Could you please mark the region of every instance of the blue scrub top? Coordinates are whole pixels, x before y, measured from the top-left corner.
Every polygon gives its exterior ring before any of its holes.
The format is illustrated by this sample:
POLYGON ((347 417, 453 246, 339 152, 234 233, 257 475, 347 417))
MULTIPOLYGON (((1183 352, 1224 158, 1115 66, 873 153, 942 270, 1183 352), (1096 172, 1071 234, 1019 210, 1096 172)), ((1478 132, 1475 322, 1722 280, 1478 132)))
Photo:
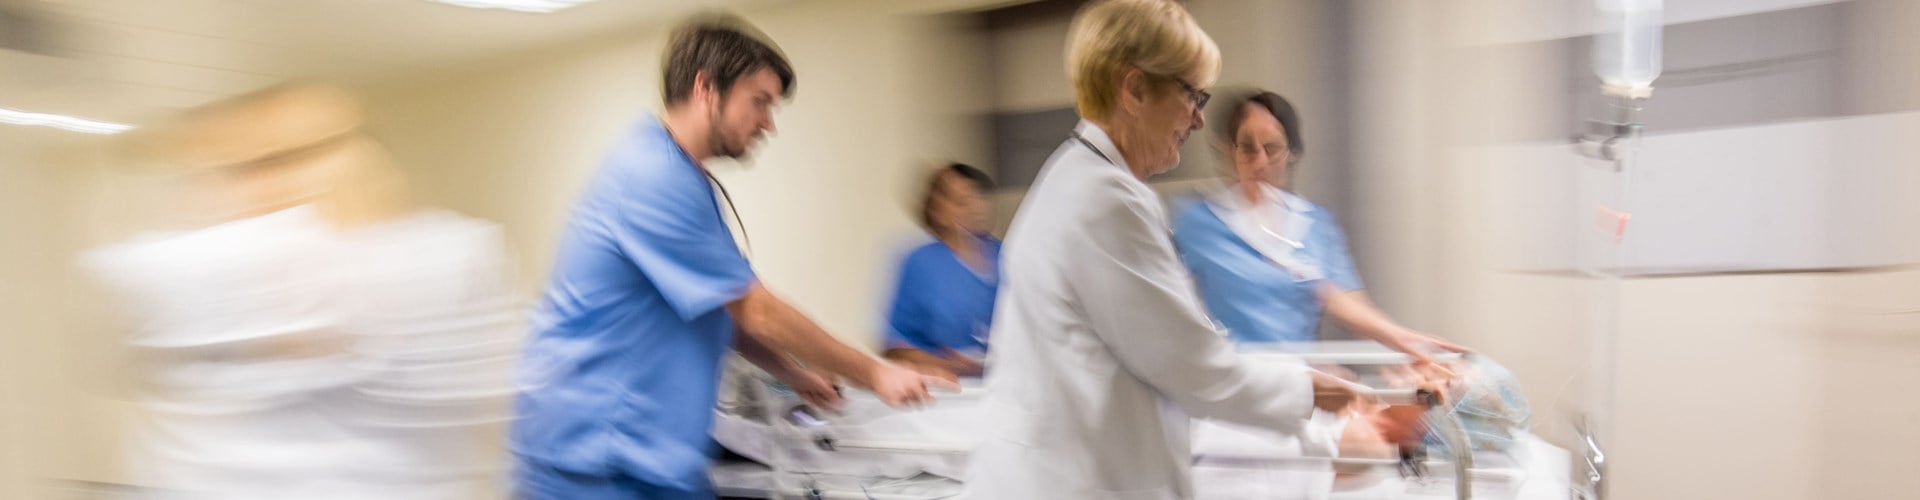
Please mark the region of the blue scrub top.
POLYGON ((887 349, 909 347, 942 355, 947 348, 973 355, 983 354, 987 348, 988 327, 992 318, 999 279, 1000 241, 983 235, 979 238, 981 250, 991 267, 986 273, 977 273, 962 262, 958 255, 943 243, 936 241, 920 246, 908 254, 901 264, 898 282, 888 319, 887 349))
POLYGON ((1182 258, 1193 275, 1207 309, 1237 343, 1316 341, 1324 304, 1315 291, 1323 280, 1346 292, 1363 288, 1351 261, 1345 237, 1330 211, 1288 194, 1289 213, 1310 221, 1299 241, 1303 246, 1294 252, 1295 257, 1320 269, 1321 278, 1298 279, 1234 232, 1217 210, 1224 210, 1213 201, 1196 197, 1175 202, 1174 240, 1182 258))
POLYGON ((619 141, 574 207, 562 234, 551 282, 532 318, 533 331, 519 374, 518 418, 511 427, 511 449, 523 459, 564 471, 607 477, 624 475, 651 485, 697 492, 710 490, 706 470, 714 451, 709 436, 722 358, 729 350, 734 324, 723 306, 743 295, 757 279, 724 221, 708 178, 654 117, 648 117, 619 141))

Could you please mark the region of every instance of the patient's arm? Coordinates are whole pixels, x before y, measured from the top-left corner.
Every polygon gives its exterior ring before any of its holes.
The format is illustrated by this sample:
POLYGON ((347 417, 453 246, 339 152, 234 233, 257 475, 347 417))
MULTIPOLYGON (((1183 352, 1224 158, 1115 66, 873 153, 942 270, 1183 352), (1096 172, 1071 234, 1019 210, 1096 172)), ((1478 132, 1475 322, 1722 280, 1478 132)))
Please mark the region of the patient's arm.
MULTIPOLYGON (((1398 459, 1414 448, 1420 446, 1425 430, 1424 422, 1421 418, 1423 408, 1408 406, 1396 406, 1390 407, 1369 403, 1356 404, 1355 411, 1347 413, 1351 421, 1343 428, 1338 444, 1338 457, 1345 458, 1398 459)), ((1334 470, 1339 478, 1352 478, 1369 470, 1374 466, 1336 464, 1334 470)))
MULTIPOLYGON (((1355 403, 1345 414, 1350 420, 1342 432, 1339 443, 1340 457, 1363 458, 1399 458, 1403 452, 1419 446, 1428 430, 1424 416, 1427 408, 1418 406, 1393 406, 1371 401, 1355 403)), ((1434 391, 1446 391, 1448 387, 1446 380, 1436 380, 1427 373, 1403 367, 1389 367, 1380 373, 1386 378, 1388 387, 1397 388, 1417 387, 1434 391)), ((1443 400, 1452 400, 1454 395, 1441 392, 1443 400)), ((1459 366, 1446 366, 1449 374, 1455 373, 1459 366)))
POLYGON ((1349 458, 1396 458, 1400 456, 1400 450, 1383 432, 1379 421, 1375 418, 1377 414, 1354 415, 1344 428, 1339 441, 1339 456, 1349 458))
POLYGON ((957 382, 958 377, 965 376, 972 377, 979 376, 983 370, 980 362, 968 356, 948 349, 945 355, 938 355, 910 347, 894 347, 886 350, 883 354, 884 358, 914 369, 926 375, 957 382))

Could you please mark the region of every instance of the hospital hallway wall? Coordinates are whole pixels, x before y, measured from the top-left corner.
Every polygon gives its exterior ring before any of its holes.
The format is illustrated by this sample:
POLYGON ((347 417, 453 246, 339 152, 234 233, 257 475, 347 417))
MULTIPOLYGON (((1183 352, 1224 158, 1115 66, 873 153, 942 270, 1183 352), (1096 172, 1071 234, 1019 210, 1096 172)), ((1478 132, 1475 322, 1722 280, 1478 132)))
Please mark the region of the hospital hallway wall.
MULTIPOLYGON (((0 487, 0 499, 82 500, 126 482, 118 457, 123 448, 121 435, 137 414, 126 401, 128 373, 120 363, 126 359, 116 333, 123 326, 116 308, 77 271, 73 258, 102 232, 140 223, 130 220, 103 221, 103 207, 121 203, 105 201, 123 193, 107 171, 108 140, 54 131, 10 129, 0 134, 0 284, 0 395, 0 487)), ((138 197, 130 195, 120 202, 139 203, 138 197)))

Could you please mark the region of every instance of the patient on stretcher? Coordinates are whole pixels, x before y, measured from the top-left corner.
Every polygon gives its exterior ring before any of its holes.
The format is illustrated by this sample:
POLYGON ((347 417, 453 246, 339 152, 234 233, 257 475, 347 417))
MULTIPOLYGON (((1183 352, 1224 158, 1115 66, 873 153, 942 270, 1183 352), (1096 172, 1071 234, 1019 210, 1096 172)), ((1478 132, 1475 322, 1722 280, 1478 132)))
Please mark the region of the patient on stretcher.
MULTIPOLYGON (((1527 430, 1531 412, 1513 375, 1502 366, 1482 356, 1470 355, 1459 359, 1440 362, 1457 375, 1444 404, 1461 422, 1475 451, 1502 453, 1513 445, 1517 433, 1527 430)), ((1453 453, 1426 424, 1426 413, 1417 408, 1400 406, 1390 407, 1362 404, 1350 408, 1371 422, 1373 429, 1351 437, 1342 436, 1342 452, 1367 453, 1368 447, 1380 444, 1391 444, 1403 453, 1415 447, 1424 447, 1429 454, 1443 458, 1453 453), (1377 439, 1366 434, 1377 434, 1377 439)), ((1418 377, 1402 370, 1400 380, 1389 381, 1390 387, 1413 384, 1404 377, 1418 377)))
MULTIPOLYGON (((730 451, 766 464, 778 458, 788 470, 902 479, 924 473, 953 478, 962 476, 966 450, 975 445, 988 424, 977 399, 950 397, 934 407, 915 412, 897 412, 864 397, 851 397, 837 410, 812 409, 803 413, 819 420, 816 440, 776 435, 772 419, 785 419, 784 427, 806 429, 792 419, 797 399, 774 405, 739 400, 779 396, 779 390, 760 391, 752 380, 741 380, 733 398, 723 398, 720 418, 716 420, 715 438, 730 451), (829 450, 833 442, 877 441, 926 444, 925 451, 886 453, 855 449, 829 450)), ((1454 453, 1427 428, 1427 408, 1358 402, 1341 414, 1320 413, 1299 436, 1286 436, 1200 420, 1195 424, 1192 442, 1197 469, 1206 467, 1213 459, 1300 457, 1400 458, 1420 449, 1433 458, 1444 458, 1454 453)), ((1528 409, 1511 374, 1485 357, 1471 356, 1446 362, 1459 379, 1448 392, 1444 409, 1459 416, 1477 452, 1502 452, 1527 428, 1528 409)), ((1384 370, 1362 376, 1346 370, 1343 374, 1374 387, 1416 387, 1424 384, 1409 370, 1384 370)))
MULTIPOLYGON (((1475 451, 1498 452, 1508 449, 1514 442, 1516 433, 1526 431, 1530 416, 1529 408, 1513 375, 1500 365, 1482 356, 1469 356, 1439 362, 1456 375, 1443 404, 1462 422, 1475 451)), ((1427 424, 1427 409, 1411 406, 1391 406, 1362 400, 1350 406, 1343 414, 1349 421, 1339 439, 1339 457, 1402 457, 1419 447, 1435 457, 1444 458, 1452 453, 1427 424)), ((1419 374, 1401 367, 1389 367, 1376 374, 1382 382, 1374 385, 1392 388, 1418 387, 1419 374)), ((1357 382, 1364 382, 1357 374, 1341 367, 1318 367, 1323 371, 1339 374, 1357 382)))

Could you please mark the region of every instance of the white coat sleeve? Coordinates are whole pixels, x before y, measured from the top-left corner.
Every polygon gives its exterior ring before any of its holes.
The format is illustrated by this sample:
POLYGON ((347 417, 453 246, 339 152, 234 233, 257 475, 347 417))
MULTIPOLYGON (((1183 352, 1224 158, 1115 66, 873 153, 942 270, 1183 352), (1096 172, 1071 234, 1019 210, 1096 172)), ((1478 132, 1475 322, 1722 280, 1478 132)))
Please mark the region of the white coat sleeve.
POLYGON ((1082 241, 1085 245, 1065 264, 1073 268, 1069 279, 1092 328, 1123 369, 1144 381, 1193 416, 1271 429, 1288 434, 1297 433, 1312 414, 1312 388, 1307 366, 1301 363, 1252 362, 1238 355, 1202 310, 1187 269, 1180 263, 1169 236, 1162 226, 1153 223, 1149 200, 1119 197, 1094 201, 1082 241))

